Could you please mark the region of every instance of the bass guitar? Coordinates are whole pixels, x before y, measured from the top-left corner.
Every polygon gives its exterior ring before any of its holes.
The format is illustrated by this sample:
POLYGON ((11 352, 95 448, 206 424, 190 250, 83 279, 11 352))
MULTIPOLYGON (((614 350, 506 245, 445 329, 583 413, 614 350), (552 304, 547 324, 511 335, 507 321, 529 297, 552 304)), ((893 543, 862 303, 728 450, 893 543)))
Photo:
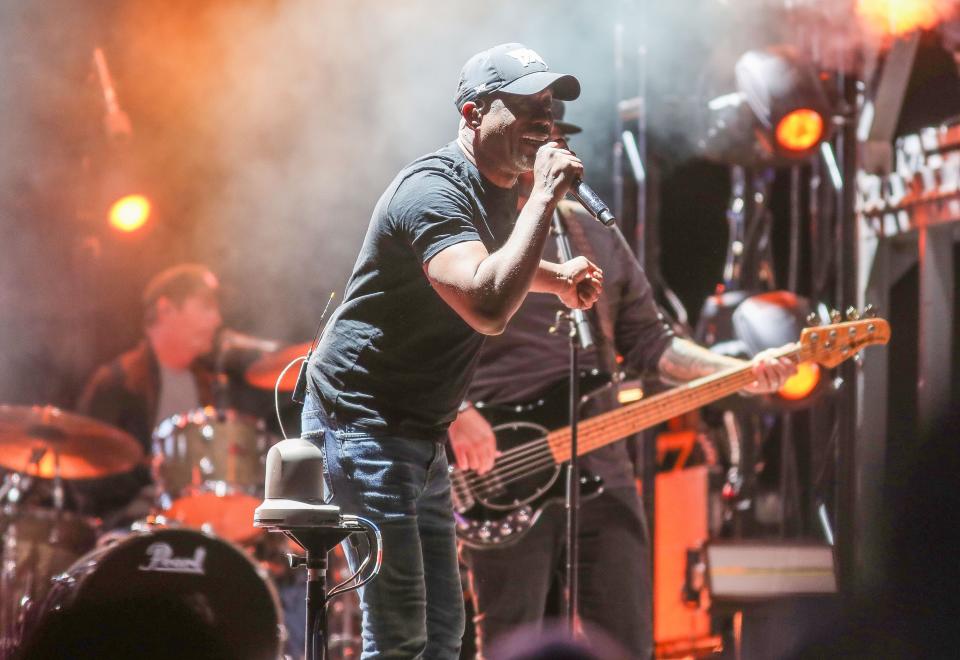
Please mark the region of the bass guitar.
MULTIPOLYGON (((491 470, 481 475, 451 465, 450 474, 458 539, 472 548, 504 547, 517 540, 536 523, 544 507, 564 497, 559 477, 563 466, 571 457, 571 428, 567 426, 550 430, 543 424, 530 420, 529 413, 548 407, 539 401, 532 404, 477 408, 490 416, 500 454, 491 470), (528 415, 528 420, 504 419, 512 409, 515 414, 528 415)), ((749 385, 754 379, 751 365, 744 365, 710 375, 642 400, 581 421, 578 430, 578 455, 583 455, 672 418, 726 397, 749 385)), ((784 346, 776 354, 781 357, 794 357, 800 362, 816 362, 828 368, 836 366, 869 345, 886 344, 890 335, 889 323, 881 318, 868 318, 804 329, 798 342, 784 346)), ((598 493, 602 487, 598 478, 583 474, 580 482, 585 497, 598 493)))

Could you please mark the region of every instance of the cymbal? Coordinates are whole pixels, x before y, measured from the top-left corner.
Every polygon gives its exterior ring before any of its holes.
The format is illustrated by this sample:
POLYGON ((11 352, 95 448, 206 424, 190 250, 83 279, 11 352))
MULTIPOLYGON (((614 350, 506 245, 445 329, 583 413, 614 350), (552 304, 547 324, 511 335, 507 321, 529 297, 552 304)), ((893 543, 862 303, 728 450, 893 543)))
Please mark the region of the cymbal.
MULTIPOLYGON (((291 345, 283 349, 264 355, 249 366, 245 373, 246 382, 254 387, 273 391, 277 380, 283 370, 292 361, 299 357, 305 357, 313 342, 307 342, 302 344, 291 345)), ((294 365, 289 368, 279 386, 279 390, 285 392, 292 392, 295 388, 299 372, 299 365, 294 365)))
POLYGON ((21 406, 2 404, 0 408, 0 467, 44 478, 53 478, 58 460, 60 477, 67 479, 79 479, 101 477, 130 470, 143 459, 143 450, 139 442, 131 435, 108 424, 51 406, 21 406))

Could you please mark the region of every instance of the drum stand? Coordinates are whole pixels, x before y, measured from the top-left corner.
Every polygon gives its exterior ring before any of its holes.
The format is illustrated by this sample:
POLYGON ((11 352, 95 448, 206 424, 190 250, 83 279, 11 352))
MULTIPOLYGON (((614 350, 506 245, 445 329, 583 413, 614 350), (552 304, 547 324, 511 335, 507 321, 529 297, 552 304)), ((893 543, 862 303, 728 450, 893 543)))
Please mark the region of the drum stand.
MULTIPOLYGON (((18 524, 17 513, 25 495, 29 492, 33 484, 33 478, 25 473, 17 472, 8 472, 0 486, 0 512, 10 516, 9 526, 3 530, 2 547, 0 554, 0 658, 4 658, 18 647, 21 640, 23 618, 22 603, 32 600, 30 591, 17 594, 15 590, 15 580, 23 566, 18 564, 18 524)), ((54 480, 53 501, 56 512, 61 512, 63 508, 64 494, 59 462, 59 453, 54 447, 54 480)), ((35 466, 38 476, 40 460, 46 453, 46 448, 33 449, 29 463, 35 466)), ((36 564, 37 558, 33 556, 33 563, 36 564)))
POLYGON ((327 660, 326 604, 330 598, 363 585, 379 572, 382 556, 382 542, 379 530, 372 522, 357 516, 342 514, 338 506, 324 503, 322 495, 322 454, 312 442, 298 438, 279 442, 270 448, 266 461, 265 500, 255 511, 254 526, 273 532, 281 532, 306 550, 305 556, 290 555, 291 567, 305 566, 307 570, 305 660, 327 660), (325 586, 328 553, 346 537, 357 532, 366 533, 371 551, 351 577, 327 592, 325 586), (374 565, 364 578, 359 577, 369 563, 375 547, 376 552, 374 565))

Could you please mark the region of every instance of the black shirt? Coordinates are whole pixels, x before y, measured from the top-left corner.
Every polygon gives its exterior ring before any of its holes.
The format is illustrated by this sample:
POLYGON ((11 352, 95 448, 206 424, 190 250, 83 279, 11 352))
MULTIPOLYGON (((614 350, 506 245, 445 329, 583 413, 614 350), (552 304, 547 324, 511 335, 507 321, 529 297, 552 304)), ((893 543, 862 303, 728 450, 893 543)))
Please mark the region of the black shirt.
MULTIPOLYGON (((611 230, 605 228, 571 202, 563 201, 558 205, 571 234, 570 223, 578 223, 592 252, 591 259, 602 268, 604 275, 603 294, 589 314, 597 346, 579 356, 581 369, 597 368, 608 372, 615 367, 615 353, 623 356, 623 368, 635 374, 656 372, 658 361, 674 336, 656 306, 651 285, 611 230), (603 329, 598 321, 601 307, 610 327, 603 329)), ((468 396, 470 400, 498 404, 527 402, 537 399, 559 382, 566 380, 569 372, 569 343, 564 331, 552 336, 548 331, 562 305, 556 295, 530 292, 501 335, 490 337, 484 345, 468 396)), ((582 463, 585 468, 603 477, 608 488, 633 487, 633 468, 625 445, 619 441, 585 455, 582 463)), ((612 389, 598 394, 582 412, 588 417, 618 406, 612 389)), ((543 258, 559 262, 556 240, 550 236, 545 247, 543 258)), ((574 254, 582 251, 574 244, 574 254)))
POLYGON ((454 142, 415 161, 400 172, 378 201, 341 305, 333 315, 310 362, 310 390, 336 418, 373 433, 441 441, 463 399, 484 337, 472 329, 431 287, 422 265, 443 249, 461 242, 481 240, 490 252, 504 243, 515 218, 516 191, 500 188, 487 181, 454 142))

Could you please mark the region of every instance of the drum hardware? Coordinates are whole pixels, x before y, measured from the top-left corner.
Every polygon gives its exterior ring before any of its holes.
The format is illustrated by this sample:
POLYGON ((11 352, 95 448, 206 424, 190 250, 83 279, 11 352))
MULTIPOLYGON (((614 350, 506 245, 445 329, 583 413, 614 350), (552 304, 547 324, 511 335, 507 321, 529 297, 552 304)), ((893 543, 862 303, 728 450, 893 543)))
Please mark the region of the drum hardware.
POLYGON ((95 546, 97 529, 91 520, 68 512, 51 509, 7 505, 0 516, 0 526, 3 530, 2 569, 0 573, 0 655, 20 644, 27 619, 44 600, 51 588, 50 578, 64 571, 79 557, 95 546))
POLYGON ((251 540, 260 532, 251 525, 252 513, 261 500, 264 456, 275 438, 267 432, 263 421, 232 410, 207 407, 163 420, 153 434, 153 475, 158 487, 158 507, 166 519, 214 533, 234 542, 243 543, 251 540))
POLYGON ((299 438, 280 441, 269 450, 266 463, 265 500, 255 511, 254 526, 282 533, 305 549, 305 555, 289 555, 291 567, 305 566, 307 570, 305 660, 325 660, 328 656, 326 606, 328 600, 342 593, 361 587, 378 574, 382 560, 382 541, 379 529, 374 523, 361 517, 342 513, 338 506, 324 503, 322 488, 323 461, 319 449, 309 441, 299 438), (366 536, 370 551, 351 576, 327 592, 325 584, 328 552, 350 535, 362 531, 366 536), (370 562, 371 557, 375 557, 374 563, 365 576, 361 577, 370 562))
POLYGON ((0 504, 4 503, 4 507, 15 506, 21 502, 24 496, 30 489, 33 482, 32 478, 21 473, 17 472, 9 472, 4 477, 3 482, 0 486, 0 504))
POLYGON ((64 481, 102 477, 129 471, 142 460, 143 452, 138 442, 130 435, 107 424, 51 406, 0 405, 0 467, 9 470, 0 486, 0 526, 3 530, 2 563, 0 570, 0 656, 20 645, 26 622, 53 587, 50 578, 66 569, 81 555, 95 546, 96 525, 89 519, 64 511, 64 481), (53 508, 24 506, 24 502, 38 484, 37 479, 50 480, 53 508))

